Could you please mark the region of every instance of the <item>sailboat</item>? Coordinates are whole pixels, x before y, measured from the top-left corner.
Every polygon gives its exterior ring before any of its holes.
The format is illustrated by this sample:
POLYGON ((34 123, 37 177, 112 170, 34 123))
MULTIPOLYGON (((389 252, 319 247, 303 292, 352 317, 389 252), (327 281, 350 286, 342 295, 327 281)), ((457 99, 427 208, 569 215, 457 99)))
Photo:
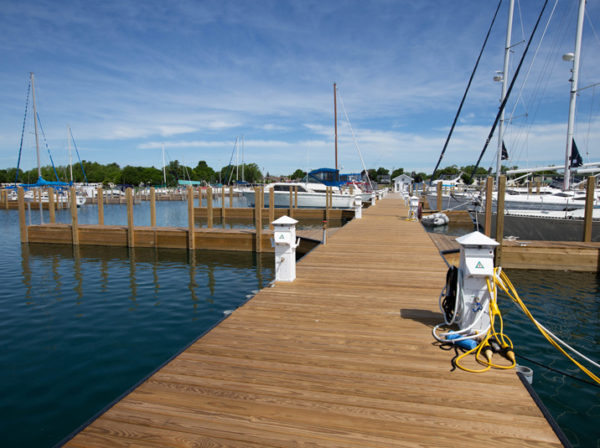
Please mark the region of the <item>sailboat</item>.
MULTIPOLYGON (((57 193, 54 200, 60 203, 68 203, 68 197, 66 188, 73 184, 60 181, 55 169, 56 181, 48 181, 43 178, 41 170, 39 145, 38 122, 38 117, 35 98, 35 90, 34 75, 32 71, 30 74, 30 84, 32 96, 32 101, 34 120, 34 130, 36 146, 36 153, 38 178, 36 182, 32 184, 20 184, 27 192, 25 195, 26 200, 32 200, 35 196, 30 189, 40 189, 40 194, 37 195, 41 202, 49 202, 47 188, 55 188, 57 193)), ((17 166, 17 175, 18 175, 23 143, 23 134, 22 134, 17 166)), ((78 207, 85 203, 85 199, 76 195, 76 202, 78 207)), ((15 180, 15 189, 17 185, 18 177, 15 180)), ((54 166, 51 158, 52 165, 54 166)))
MULTIPOLYGON (((264 204, 269 205, 270 192, 273 191, 274 199, 274 207, 288 207, 290 203, 290 189, 297 190, 297 203, 299 208, 325 208, 327 203, 327 188, 332 188, 331 208, 353 208, 355 198, 359 198, 363 201, 371 200, 373 193, 364 193, 357 184, 344 186, 338 167, 337 105, 337 87, 335 82, 333 85, 334 99, 335 157, 335 169, 325 168, 314 170, 307 174, 302 182, 278 182, 265 185, 264 204)), ((255 204, 254 191, 241 191, 250 206, 255 204)))
MULTIPOLYGON (((504 234, 524 239, 539 240, 553 240, 572 241, 581 240, 583 225, 583 210, 586 200, 586 191, 573 189, 571 173, 576 172, 584 173, 598 170, 597 163, 583 164, 575 143, 574 136, 575 107, 578 90, 578 82, 583 22, 585 11, 585 0, 580 0, 574 53, 569 53, 563 57, 564 61, 573 61, 572 71, 567 136, 565 155, 564 173, 563 188, 551 190, 546 194, 512 194, 508 191, 505 200, 504 234)), ((594 228, 600 231, 600 209, 593 211, 594 228)), ((476 222, 485 224, 485 214, 478 210, 473 216, 476 222)), ((593 208, 600 208, 600 197, 595 193, 593 200, 593 208)), ((528 170, 511 170, 508 174, 518 174, 528 170)), ((542 167, 537 170, 555 169, 559 167, 542 167)), ((595 239, 600 240, 599 234, 595 239)))

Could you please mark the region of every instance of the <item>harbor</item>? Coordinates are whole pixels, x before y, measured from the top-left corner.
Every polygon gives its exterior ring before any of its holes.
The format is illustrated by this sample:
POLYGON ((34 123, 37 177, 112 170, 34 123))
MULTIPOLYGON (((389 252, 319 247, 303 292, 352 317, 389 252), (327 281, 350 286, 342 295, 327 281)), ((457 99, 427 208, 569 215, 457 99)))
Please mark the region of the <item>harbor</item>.
POLYGON ((463 446, 488 442, 500 446, 560 446, 560 442, 513 370, 474 376, 461 371, 450 372, 450 354, 431 343, 430 326, 440 319, 433 299, 443 285, 446 267, 428 236, 417 222, 406 221, 407 209, 401 199, 386 199, 365 211, 362 219, 351 222, 298 263, 296 281, 290 284, 278 283, 261 291, 246 304, 139 385, 68 442, 66 446, 88 446, 138 444, 148 441, 162 445, 207 441, 214 444, 287 446, 292 443, 308 443, 318 446, 403 446, 411 442, 428 445, 441 444, 451 436, 463 446), (460 422, 473 418, 478 420, 476 441, 460 422), (352 263, 336 263, 352 252, 352 263), (408 253, 418 253, 416 263, 409 259, 408 253), (469 391, 468 401, 464 399, 465 390, 469 391))
POLYGON ((4 445, 24 447, 449 447, 600 447, 600 320, 600 143, 598 1, 424 2, 414 5, 385 2, 205 2, 70 2, 59 9, 34 0, 6 5, 0 24, 10 38, 3 47, 0 170, 1 281, 0 428, 4 445))

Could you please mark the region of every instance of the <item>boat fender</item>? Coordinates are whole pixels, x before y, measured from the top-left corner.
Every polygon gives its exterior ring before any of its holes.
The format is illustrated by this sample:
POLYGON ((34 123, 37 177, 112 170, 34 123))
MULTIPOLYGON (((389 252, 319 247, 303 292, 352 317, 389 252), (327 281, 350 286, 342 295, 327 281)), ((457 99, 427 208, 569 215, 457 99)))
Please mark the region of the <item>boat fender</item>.
MULTIPOLYGON (((478 344, 476 340, 472 339, 464 339, 457 341, 453 342, 454 344, 455 345, 459 347, 467 350, 471 350, 477 347, 478 344)), ((458 333, 451 333, 447 335, 446 336, 446 340, 447 340, 452 342, 453 340, 464 336, 458 333)))

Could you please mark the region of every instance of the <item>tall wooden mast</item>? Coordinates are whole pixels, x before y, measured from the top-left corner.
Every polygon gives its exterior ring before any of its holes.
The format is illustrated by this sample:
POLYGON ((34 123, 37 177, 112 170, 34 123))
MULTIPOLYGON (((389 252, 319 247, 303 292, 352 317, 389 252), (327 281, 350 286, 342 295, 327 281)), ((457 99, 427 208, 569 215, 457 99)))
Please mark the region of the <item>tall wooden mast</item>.
POLYGON ((338 145, 337 124, 337 100, 336 87, 336 83, 333 84, 334 102, 334 117, 335 139, 335 169, 338 170, 338 145))

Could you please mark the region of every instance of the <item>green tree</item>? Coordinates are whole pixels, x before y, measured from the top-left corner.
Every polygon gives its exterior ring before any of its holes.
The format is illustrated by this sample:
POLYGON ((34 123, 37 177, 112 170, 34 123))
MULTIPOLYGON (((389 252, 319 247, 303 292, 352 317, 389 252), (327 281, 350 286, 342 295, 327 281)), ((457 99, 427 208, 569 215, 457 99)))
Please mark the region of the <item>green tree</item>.
POLYGON ((295 180, 301 180, 305 177, 307 173, 304 171, 300 169, 296 169, 290 176, 290 179, 295 180))
POLYGON ((195 179, 194 180, 210 182, 215 180, 215 171, 210 167, 209 167, 205 161, 199 161, 197 165, 193 170, 195 179))
POLYGON ((394 179, 394 178, 403 174, 404 174, 404 169, 402 168, 396 168, 398 169, 394 169, 391 175, 391 178, 394 179))

